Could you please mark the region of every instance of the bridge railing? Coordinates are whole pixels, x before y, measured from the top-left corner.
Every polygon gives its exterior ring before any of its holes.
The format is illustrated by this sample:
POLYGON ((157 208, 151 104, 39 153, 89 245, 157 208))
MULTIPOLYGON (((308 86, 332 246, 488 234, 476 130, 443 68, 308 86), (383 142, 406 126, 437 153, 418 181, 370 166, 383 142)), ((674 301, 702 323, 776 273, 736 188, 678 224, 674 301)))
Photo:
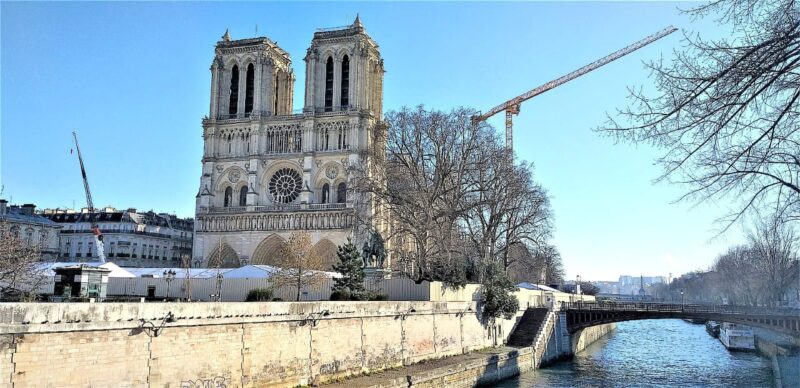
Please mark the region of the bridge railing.
POLYGON ((616 302, 601 301, 597 302, 561 302, 561 310, 586 310, 609 311, 629 311, 652 312, 667 312, 732 314, 755 315, 788 316, 800 316, 800 309, 790 308, 776 308, 729 305, 706 305, 674 303, 640 302, 616 302))

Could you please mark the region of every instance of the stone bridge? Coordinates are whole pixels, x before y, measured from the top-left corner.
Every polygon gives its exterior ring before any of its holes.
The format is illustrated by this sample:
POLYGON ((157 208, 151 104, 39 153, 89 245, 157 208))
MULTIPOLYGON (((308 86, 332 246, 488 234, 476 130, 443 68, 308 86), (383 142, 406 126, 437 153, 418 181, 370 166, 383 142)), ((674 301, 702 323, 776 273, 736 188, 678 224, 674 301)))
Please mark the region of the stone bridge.
POLYGON ((727 305, 704 305, 642 302, 563 302, 561 306, 561 311, 566 314, 566 320, 567 330, 572 333, 585 328, 597 325, 616 322, 647 319, 697 319, 736 323, 763 328, 791 335, 800 337, 800 309, 735 306, 727 305))

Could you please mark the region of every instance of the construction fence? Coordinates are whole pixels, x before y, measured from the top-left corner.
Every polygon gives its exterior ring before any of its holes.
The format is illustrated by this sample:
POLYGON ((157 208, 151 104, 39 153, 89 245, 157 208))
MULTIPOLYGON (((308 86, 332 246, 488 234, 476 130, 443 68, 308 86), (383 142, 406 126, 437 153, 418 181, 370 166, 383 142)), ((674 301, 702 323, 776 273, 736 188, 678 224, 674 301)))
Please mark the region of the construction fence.
MULTIPOLYGON (((179 278, 168 281, 164 278, 135 278, 113 277, 108 279, 107 295, 111 299, 123 297, 128 298, 169 299, 190 299, 194 301, 215 301, 220 294, 219 300, 227 302, 243 302, 251 290, 258 288, 273 288, 268 278, 223 278, 219 280, 215 278, 179 278)), ((440 282, 425 282, 417 283, 405 277, 386 278, 368 278, 365 282, 365 288, 375 294, 384 295, 391 301, 428 301, 437 302, 460 301, 479 301, 481 297, 481 286, 477 284, 468 284, 462 287, 452 287, 440 282)), ((520 303, 520 307, 541 307, 560 302, 593 301, 594 297, 586 295, 581 296, 560 292, 551 292, 521 288, 515 293, 520 303)), ((330 299, 334 282, 330 277, 315 286, 300 288, 300 301, 317 301, 330 299)), ((273 297, 287 301, 297 301, 297 287, 285 286, 273 289, 273 297)), ((39 285, 39 294, 53 294, 53 278, 39 285)))

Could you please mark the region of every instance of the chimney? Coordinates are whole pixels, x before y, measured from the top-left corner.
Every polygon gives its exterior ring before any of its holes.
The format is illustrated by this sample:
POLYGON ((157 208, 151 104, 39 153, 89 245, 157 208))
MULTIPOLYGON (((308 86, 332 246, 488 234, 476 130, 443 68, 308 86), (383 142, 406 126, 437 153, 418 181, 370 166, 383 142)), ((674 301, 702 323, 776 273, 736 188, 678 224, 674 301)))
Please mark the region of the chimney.
POLYGON ((21 206, 22 212, 24 214, 29 216, 33 216, 34 215, 35 205, 33 204, 25 204, 21 206))
POLYGON ((2 216, 6 215, 7 211, 7 205, 8 201, 4 199, 0 199, 0 216, 2 216))

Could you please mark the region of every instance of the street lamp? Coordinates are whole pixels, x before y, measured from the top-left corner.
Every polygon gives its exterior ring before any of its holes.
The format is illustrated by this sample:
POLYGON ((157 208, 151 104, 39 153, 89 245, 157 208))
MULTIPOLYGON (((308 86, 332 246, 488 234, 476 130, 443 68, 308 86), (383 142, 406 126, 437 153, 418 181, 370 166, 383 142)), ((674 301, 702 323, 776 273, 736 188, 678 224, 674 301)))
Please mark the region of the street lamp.
POLYGON ((163 272, 163 275, 167 283, 167 290, 166 299, 168 299, 170 294, 170 287, 171 283, 175 278, 177 274, 174 270, 170 269, 163 272))
POLYGON ((583 301, 581 289, 580 290, 581 277, 582 276, 578 275, 576 277, 576 294, 578 294, 580 298, 580 302, 582 302, 583 301))
POLYGON ((683 311, 684 305, 684 289, 680 289, 681 301, 682 309, 683 311))

